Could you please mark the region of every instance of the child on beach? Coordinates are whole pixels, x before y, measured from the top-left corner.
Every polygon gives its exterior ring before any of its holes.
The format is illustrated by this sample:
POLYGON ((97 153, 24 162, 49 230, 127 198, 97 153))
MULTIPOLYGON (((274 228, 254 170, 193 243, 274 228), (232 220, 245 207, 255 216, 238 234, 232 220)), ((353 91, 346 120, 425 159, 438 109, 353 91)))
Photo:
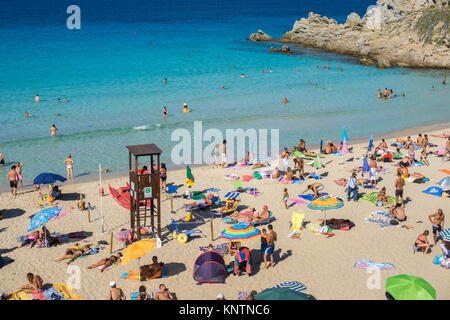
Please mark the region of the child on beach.
POLYGON ((289 195, 287 189, 288 188, 284 188, 283 198, 282 200, 284 203, 286 209, 288 209, 287 200, 289 199, 289 195))

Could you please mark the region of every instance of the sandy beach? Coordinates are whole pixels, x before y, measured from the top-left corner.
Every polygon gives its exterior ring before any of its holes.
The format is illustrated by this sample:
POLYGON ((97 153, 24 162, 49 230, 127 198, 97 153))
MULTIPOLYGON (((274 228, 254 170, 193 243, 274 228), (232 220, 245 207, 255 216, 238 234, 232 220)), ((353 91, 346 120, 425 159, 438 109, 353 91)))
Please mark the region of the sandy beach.
MULTIPOLYGON (((448 215, 448 200, 421 192, 448 175, 438 170, 450 168, 450 162, 444 162, 432 153, 427 157, 431 165, 410 168, 410 173, 419 172, 430 180, 423 184, 407 182, 405 188, 405 211, 408 219, 397 226, 383 229, 364 220, 373 212, 384 209, 361 199, 357 202, 346 200, 345 187, 337 185, 334 180, 350 177, 352 169, 363 165, 361 157, 367 150, 368 141, 356 143, 349 141, 352 153, 343 157, 354 161, 343 161, 342 157, 327 154, 323 160, 324 167, 318 174, 329 173, 319 181, 325 185, 324 191, 344 199, 344 206, 327 214, 327 218, 343 218, 351 220, 355 225, 350 231, 336 230, 333 237, 313 233, 306 229, 301 231, 301 239, 288 238, 292 211, 305 213, 305 221, 318 222, 322 217, 321 213, 309 209, 304 205, 292 205, 286 210, 282 201, 283 187, 287 188, 291 198, 296 198, 314 179, 308 179, 302 184, 284 184, 265 179, 257 181, 243 182, 244 187, 256 187, 260 194, 255 197, 247 193, 242 193, 239 210, 243 211, 250 206, 260 210, 266 204, 276 219, 271 223, 278 235, 275 253, 275 268, 266 270, 260 265, 259 238, 243 243, 252 250, 253 272, 251 276, 228 276, 225 284, 209 284, 197 285, 192 276, 193 262, 200 252, 198 247, 225 243, 220 238, 220 232, 229 225, 219 218, 213 219, 214 233, 212 242, 210 231, 210 214, 206 210, 202 215, 208 221, 195 227, 203 233, 183 245, 172 239, 168 226, 172 218, 178 220, 185 216, 185 210, 180 207, 187 201, 180 197, 174 199, 175 214, 170 213, 170 202, 165 194, 161 196, 162 206, 163 245, 142 258, 141 265, 151 263, 152 256, 156 255, 166 266, 167 277, 142 282, 149 292, 163 282, 180 299, 214 299, 220 291, 227 299, 236 300, 239 291, 263 290, 285 281, 299 281, 307 287, 306 292, 319 299, 385 299, 384 283, 387 277, 399 274, 410 274, 425 278, 436 290, 438 299, 450 299, 450 288, 447 280, 449 271, 432 263, 434 256, 442 254, 439 246, 432 248, 431 254, 413 253, 413 244, 418 235, 425 230, 432 230, 427 216, 441 208, 448 215), (355 268, 354 263, 360 260, 370 260, 380 263, 390 263, 396 265, 394 270, 380 270, 380 288, 369 289, 367 283, 370 276, 366 269, 355 268)), ((30 220, 29 216, 39 211, 37 205, 40 201, 38 191, 26 190, 13 198, 7 191, 0 195, 3 218, 0 222, 1 255, 14 260, 0 269, 0 291, 11 293, 17 291, 18 287, 26 282, 26 272, 38 273, 46 283, 65 283, 70 275, 65 262, 55 262, 74 242, 66 243, 50 248, 19 248, 16 238, 27 234, 26 230, 30 220)), ((122 246, 117 237, 117 232, 124 228, 129 228, 129 212, 118 204, 109 194, 108 183, 115 188, 126 185, 127 177, 109 177, 105 175, 103 183, 104 190, 103 205, 105 230, 102 234, 100 211, 99 181, 91 181, 62 185, 63 198, 56 202, 68 214, 47 224, 51 232, 67 233, 81 231, 93 234, 79 243, 96 243, 101 240, 110 241, 110 232, 114 233, 113 252, 122 251, 122 246), (80 193, 85 196, 85 201, 94 206, 89 224, 87 211, 82 212, 76 208, 80 193)), ((85 299, 106 299, 110 281, 114 280, 129 298, 131 293, 137 291, 140 284, 137 280, 119 279, 124 272, 137 269, 137 262, 116 266, 102 273, 98 270, 88 270, 87 266, 109 256, 109 246, 105 245, 97 254, 77 260, 72 264, 81 268, 81 288, 73 291, 85 299)), ((220 196, 233 189, 232 184, 224 175, 234 173, 240 176, 252 174, 252 168, 216 168, 205 166, 192 168, 196 183, 191 190, 202 190, 212 187, 220 188, 220 196)), ((375 190, 360 188, 359 192, 370 193, 386 186, 388 195, 394 196, 395 168, 391 162, 378 164, 391 171, 383 174, 375 190)), ((168 171, 168 183, 186 184, 186 169, 168 171)), ((429 134, 439 135, 445 130, 450 131, 450 123, 428 132, 430 142, 439 146, 445 145, 446 139, 434 137, 429 134)), ((270 170, 277 166, 282 168, 281 163, 274 162, 270 167, 261 170, 270 170)), ((181 194, 188 188, 182 186, 177 193, 181 194)), ((225 256, 225 262, 230 263, 232 256, 225 256)), ((305 172, 312 172, 311 166, 305 166, 305 172)), ((388 146, 396 139, 388 139, 388 146)), ((374 144, 378 145, 380 139, 375 139, 374 144)), ((420 156, 420 151, 416 151, 416 158, 420 156)), ((438 151, 436 146, 429 151, 438 151)), ((428 240, 433 241, 431 233, 428 240)), ((414 141, 418 136, 412 135, 414 141)))

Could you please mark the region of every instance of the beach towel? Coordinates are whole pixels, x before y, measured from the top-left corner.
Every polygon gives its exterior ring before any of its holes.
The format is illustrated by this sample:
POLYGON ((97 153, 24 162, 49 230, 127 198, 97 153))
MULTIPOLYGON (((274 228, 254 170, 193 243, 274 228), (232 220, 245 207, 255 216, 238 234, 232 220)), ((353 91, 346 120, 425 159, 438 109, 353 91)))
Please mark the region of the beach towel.
POLYGON ((304 181, 305 180, 299 179, 294 179, 292 182, 292 184, 302 184, 304 181))
POLYGON ((370 214, 369 217, 365 218, 365 221, 369 223, 373 223, 377 224, 382 228, 387 228, 396 226, 390 223, 391 220, 396 220, 394 219, 389 217, 388 212, 381 211, 377 211, 370 214))
POLYGON ((231 180, 235 180, 239 179, 239 176, 237 174, 231 173, 233 174, 228 174, 223 177, 226 179, 231 180))
POLYGON ((301 198, 289 198, 289 202, 290 201, 296 204, 296 205, 300 205, 307 204, 308 202, 301 198))
MULTIPOLYGON (((125 273, 121 275, 120 279, 126 279, 139 280, 139 270, 130 270, 132 271, 125 272, 125 273)), ((141 280, 148 280, 166 277, 167 276, 163 275, 163 271, 160 271, 156 273, 151 277, 150 278, 146 277, 145 278, 141 276, 141 280)))
POLYGON ((371 268, 376 268, 380 270, 389 270, 396 269, 395 265, 390 263, 377 263, 373 261, 364 260, 360 260, 354 264, 354 267, 359 268, 364 268, 362 269, 371 268))
POLYGON ((442 197, 443 189, 439 187, 429 187, 428 189, 421 191, 424 193, 440 197, 442 197))
POLYGON ((286 177, 283 177, 279 182, 279 183, 284 184, 292 184, 293 182, 293 180, 291 181, 286 180, 286 177))
MULTIPOLYGON (((213 246, 213 250, 217 252, 222 255, 227 255, 228 253, 228 243, 224 243, 222 244, 218 244, 220 245, 213 246)), ((207 246, 202 246, 198 248, 201 252, 205 252, 210 248, 207 246)))
MULTIPOLYGON (((365 200, 370 202, 376 205, 378 201, 378 192, 372 192, 374 193, 366 194, 365 194, 359 197, 359 199, 365 200)), ((389 196, 386 197, 393 203, 395 203, 395 197, 389 196)), ((385 205, 389 204, 386 202, 382 204, 385 205)))
POLYGON ((137 300, 138 295, 139 297, 139 292, 132 292, 130 295, 130 300, 137 300))
POLYGON ((444 169, 440 169, 442 170, 438 170, 440 171, 449 175, 450 175, 450 170, 444 169))
POLYGON ((63 295, 65 300, 83 300, 83 298, 79 295, 73 293, 73 289, 69 286, 67 284, 61 283, 56 283, 52 285, 54 286, 54 288, 63 295))
POLYGON ((253 176, 247 175, 243 175, 242 177, 242 181, 247 182, 253 179, 253 176))
POLYGON ((51 287, 45 288, 43 289, 42 293, 44 296, 46 301, 47 300, 65 300, 64 297, 64 295, 62 293, 58 292, 54 286, 49 286, 51 287))
POLYGON ((238 300, 247 300, 250 296, 250 292, 244 291, 240 291, 238 294, 238 300))
MULTIPOLYGON (((307 194, 309 195, 299 195, 297 196, 308 201, 310 201, 314 200, 315 196, 316 195, 307 194)), ((319 193, 319 194, 321 197, 329 194, 327 193, 319 193)))

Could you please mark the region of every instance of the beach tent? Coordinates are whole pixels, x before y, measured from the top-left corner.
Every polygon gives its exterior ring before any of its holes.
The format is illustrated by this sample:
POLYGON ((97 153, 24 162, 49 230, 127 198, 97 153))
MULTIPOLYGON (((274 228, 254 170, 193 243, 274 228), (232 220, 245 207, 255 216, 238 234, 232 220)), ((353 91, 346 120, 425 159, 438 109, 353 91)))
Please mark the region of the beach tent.
POLYGON ((207 251, 202 253, 196 258, 193 269, 193 279, 199 283, 224 283, 227 276, 227 273, 224 260, 222 256, 218 252, 214 251, 207 251))

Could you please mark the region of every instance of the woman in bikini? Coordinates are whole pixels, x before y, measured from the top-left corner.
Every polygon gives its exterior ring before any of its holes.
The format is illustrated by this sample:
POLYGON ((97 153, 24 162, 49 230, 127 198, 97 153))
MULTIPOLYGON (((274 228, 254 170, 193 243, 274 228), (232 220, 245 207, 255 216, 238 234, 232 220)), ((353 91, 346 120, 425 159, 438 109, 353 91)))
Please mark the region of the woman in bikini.
POLYGON ((287 170, 286 177, 286 181, 293 181, 293 173, 290 167, 288 167, 287 170))
POLYGON ((99 262, 88 267, 88 269, 91 269, 96 268, 100 266, 102 266, 103 267, 99 270, 102 272, 107 268, 113 265, 113 264, 117 264, 120 263, 122 255, 123 254, 119 252, 118 254, 112 255, 108 258, 103 259, 99 261, 99 262))
POLYGON ((67 158, 64 161, 64 162, 66 166, 67 174, 67 179, 69 183, 70 181, 70 179, 72 179, 72 183, 74 178, 73 171, 73 159, 71 158, 71 154, 69 154, 67 158))
POLYGON ((386 187, 382 187, 382 188, 378 194, 378 196, 377 200, 382 202, 383 203, 387 203, 391 204, 391 202, 389 198, 387 197, 386 192, 386 187))
POLYGON ((39 275, 35 275, 31 273, 28 273, 27 276, 28 283, 22 286, 19 290, 23 290, 26 293, 30 293, 32 294, 41 292, 43 288, 43 281, 39 275))
POLYGON ((240 246, 240 242, 236 242, 230 241, 228 248, 229 254, 232 256, 239 250, 240 246))
POLYGON ((65 250, 65 254, 61 257, 55 260, 56 261, 61 261, 66 259, 70 260, 66 263, 69 264, 79 257, 83 255, 87 255, 93 250, 89 247, 92 245, 88 244, 87 244, 83 246, 79 247, 76 243, 75 246, 67 249, 65 250))
POLYGON ((418 248, 424 248, 424 254, 428 254, 430 250, 430 245, 428 241, 427 236, 429 235, 429 231, 427 230, 426 230, 422 233, 424 234, 419 235, 415 242, 415 247, 418 248))
POLYGON ((423 164, 428 166, 429 164, 428 159, 427 161, 427 156, 425 151, 425 147, 421 153, 421 155, 420 162, 423 163, 423 164))
POLYGON ((27 239, 21 242, 19 246, 19 248, 20 248, 28 244, 30 244, 30 248, 33 248, 35 244, 36 244, 39 237, 39 231, 36 230, 36 231, 31 232, 27 237, 27 239))

